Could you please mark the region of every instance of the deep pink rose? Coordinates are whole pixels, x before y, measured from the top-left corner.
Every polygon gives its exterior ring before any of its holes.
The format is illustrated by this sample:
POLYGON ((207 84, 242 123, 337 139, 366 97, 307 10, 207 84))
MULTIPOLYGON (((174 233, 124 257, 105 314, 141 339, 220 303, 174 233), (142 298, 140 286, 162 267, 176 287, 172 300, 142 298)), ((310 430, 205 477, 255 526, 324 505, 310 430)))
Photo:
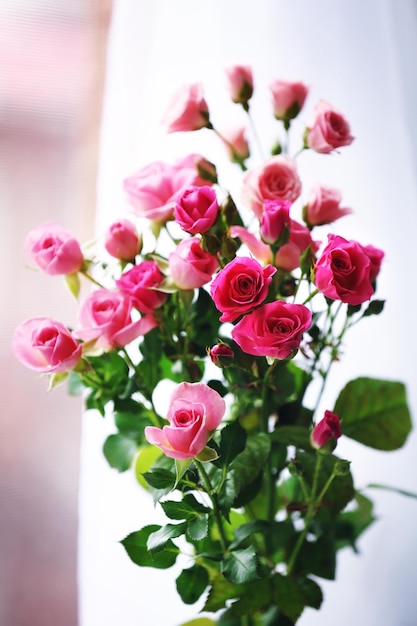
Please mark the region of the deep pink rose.
POLYGON ((124 180, 124 187, 130 203, 139 217, 144 217, 154 221, 159 221, 163 222, 172 218, 176 199, 186 188, 193 185, 200 186, 209 184, 207 177, 212 178, 216 176, 215 168, 203 157, 192 153, 172 164, 157 161, 142 168, 132 175, 124 180))
POLYGON ((208 231, 216 221, 219 211, 219 206, 216 194, 213 188, 209 186, 194 186, 186 189, 178 198, 174 208, 174 213, 175 219, 179 224, 183 230, 191 234, 204 233, 208 231))
POLYGON ((234 357, 234 352, 231 347, 224 343, 219 343, 214 346, 207 351, 213 364, 219 367, 227 366, 231 364, 234 357))
POLYGON ((300 255, 310 246, 313 254, 316 253, 319 247, 319 242, 313 240, 309 229, 304 225, 292 219, 290 221, 290 233, 288 242, 283 245, 278 251, 275 257, 275 265, 278 267, 287 271, 292 271, 300 266, 300 255))
POLYGON ((294 202, 299 196, 301 192, 301 182, 297 172, 296 164, 293 159, 280 155, 267 159, 262 166, 246 173, 243 183, 243 200, 246 205, 251 208, 257 217, 261 218, 265 201, 269 200, 274 201, 285 201, 294 202))
POLYGON ((316 226, 331 223, 340 218, 353 212, 350 208, 343 208, 340 206, 342 198, 340 191, 336 189, 320 185, 315 185, 312 189, 309 196, 307 204, 303 209, 303 218, 309 226, 316 226))
POLYGON ((178 288, 185 290, 198 288, 210 282, 214 273, 218 267, 218 261, 216 257, 201 248, 200 241, 197 237, 193 237, 180 242, 174 251, 170 253, 168 261, 171 275, 173 281, 178 288))
POLYGON ((17 327, 14 333, 12 341, 12 352, 19 361, 27 367, 42 373, 63 373, 74 369, 81 357, 81 346, 67 328, 61 323, 45 317, 36 317, 27 320, 17 327))
POLYGON ((249 257, 236 257, 218 272, 212 283, 210 289, 212 297, 217 309, 222 312, 220 322, 231 322, 235 320, 241 315, 250 311, 261 304, 266 299, 271 281, 276 269, 270 265, 263 268, 256 260, 249 257))
POLYGON ((332 105, 322 100, 320 100, 315 109, 315 115, 311 126, 307 128, 307 135, 306 142, 308 147, 319 153, 329 153, 340 147, 350 145, 354 139, 350 131, 350 125, 344 116, 333 108, 332 105))
POLYGON ((123 261, 129 261, 133 259, 141 252, 142 242, 137 232, 135 225, 130 221, 126 219, 121 219, 108 227, 104 234, 104 244, 107 251, 111 256, 123 261))
POLYGON ((372 284, 377 277, 380 271, 382 261, 385 255, 383 251, 371 245, 367 245, 365 246, 361 246, 363 250, 370 260, 370 275, 369 277, 372 284))
POLYGON ((203 86, 200 82, 188 85, 185 85, 176 91, 164 116, 162 122, 168 132, 189 131, 198 130, 205 127, 209 127, 209 111, 207 103, 204 97, 203 86))
POLYGON ((331 411, 326 410, 322 419, 315 425, 311 435, 311 444, 317 449, 326 448, 326 451, 331 452, 336 448, 336 441, 342 434, 339 416, 331 411))
POLYGON ((328 298, 353 305, 358 305, 370 299, 374 292, 370 279, 371 263, 369 257, 364 251, 361 245, 355 241, 349 241, 339 236, 328 234, 328 243, 317 262, 315 268, 315 283, 318 289, 328 298))
POLYGON ((301 304, 291 304, 281 300, 278 300, 261 306, 241 319, 232 330, 232 337, 244 352, 252 355, 283 359, 290 357, 299 347, 303 334, 311 325, 312 315, 309 309, 301 304))
POLYGON ((76 272, 81 268, 83 261, 83 256, 79 242, 75 239, 71 233, 54 222, 48 221, 31 230, 27 236, 25 242, 25 248, 27 253, 43 271, 50 275, 69 274, 76 272))
POLYGON ((303 106, 308 93, 308 88, 303 82, 295 82, 284 80, 275 80, 270 86, 272 94, 273 106, 274 114, 276 119, 288 122, 299 114, 303 106))
POLYGON ((107 352, 115 347, 123 347, 138 337, 145 334, 158 325, 151 314, 147 315, 139 320, 133 321, 131 316, 132 302, 128 295, 118 290, 97 289, 89 294, 81 305, 78 316, 78 325, 73 335, 85 342, 94 342, 92 349, 99 349, 107 352))
POLYGON ((221 137, 228 153, 231 161, 234 162, 240 163, 249 158, 250 154, 249 144, 246 135, 246 126, 233 126, 221 131, 221 137))
POLYGON ((284 235, 286 229, 290 230, 290 219, 289 214, 291 203, 286 201, 266 201, 264 204, 264 209, 260 221, 260 228, 263 241, 269 244, 273 244, 277 242, 282 235, 284 235))
POLYGON ((157 289, 164 279, 164 277, 156 262, 151 260, 145 260, 122 273, 121 277, 116 281, 116 285, 121 291, 130 296, 133 306, 143 313, 151 312, 156 308, 162 305, 166 300, 167 294, 157 289))
POLYGON ((233 102, 247 105, 253 94, 253 75, 251 67, 236 65, 237 66, 232 66, 226 69, 226 74, 230 96, 233 102))
POLYGON ((190 459, 196 457, 205 447, 210 437, 221 422, 226 408, 225 403, 220 394, 203 383, 194 383, 182 382, 176 388, 171 397, 167 417, 169 424, 161 428, 149 426, 144 429, 145 436, 148 442, 161 448, 166 456, 175 459, 190 459))

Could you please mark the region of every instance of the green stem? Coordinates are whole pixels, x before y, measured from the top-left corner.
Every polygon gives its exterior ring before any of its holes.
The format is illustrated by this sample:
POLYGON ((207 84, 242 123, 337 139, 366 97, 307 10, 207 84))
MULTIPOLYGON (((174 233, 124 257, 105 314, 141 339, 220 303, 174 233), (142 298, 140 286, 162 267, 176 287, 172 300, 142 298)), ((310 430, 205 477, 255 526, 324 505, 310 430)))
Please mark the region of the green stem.
POLYGON ((80 271, 80 275, 81 273, 84 277, 95 285, 102 289, 106 289, 107 288, 95 279, 89 274, 85 271, 80 271))
POLYGON ((217 499, 217 494, 212 485, 210 479, 201 462, 194 458, 194 462, 200 474, 206 491, 212 503, 215 523, 218 529, 220 541, 223 551, 226 552, 228 542, 225 533, 224 529, 220 510, 217 499))

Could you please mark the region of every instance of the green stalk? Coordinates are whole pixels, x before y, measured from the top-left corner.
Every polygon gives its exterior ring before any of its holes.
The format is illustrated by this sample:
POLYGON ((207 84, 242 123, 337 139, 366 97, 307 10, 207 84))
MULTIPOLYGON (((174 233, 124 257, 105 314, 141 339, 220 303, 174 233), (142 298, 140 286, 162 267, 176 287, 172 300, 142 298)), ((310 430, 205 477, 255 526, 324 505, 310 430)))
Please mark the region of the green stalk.
POLYGON ((199 461, 195 458, 194 462, 201 476, 205 489, 205 490, 209 497, 213 506, 214 520, 218 529, 220 541, 223 551, 223 552, 227 552, 227 546, 228 542, 225 533, 224 529, 220 510, 217 499, 217 494, 212 485, 209 477, 207 473, 204 468, 203 463, 199 461))

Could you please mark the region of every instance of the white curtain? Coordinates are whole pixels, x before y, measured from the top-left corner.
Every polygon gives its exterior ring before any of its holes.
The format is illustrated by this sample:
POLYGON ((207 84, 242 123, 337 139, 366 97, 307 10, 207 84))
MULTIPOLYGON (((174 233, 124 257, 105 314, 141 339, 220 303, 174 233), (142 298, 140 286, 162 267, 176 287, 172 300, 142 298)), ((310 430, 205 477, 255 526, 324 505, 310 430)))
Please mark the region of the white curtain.
MULTIPOLYGON (((379 296, 388 300, 384 313, 350 332, 343 361, 334 368, 324 402, 329 408, 346 380, 362 375, 403 380, 407 385, 412 411, 417 414, 415 317, 417 305, 415 282, 417 215, 417 6, 415 0, 370 0, 361 3, 342 0, 260 0, 252 3, 241 0, 116 0, 110 38, 101 142, 97 231, 127 211, 121 180, 139 167, 157 159, 166 160, 197 150, 218 163, 224 159, 222 149, 208 132, 164 136, 159 121, 172 92, 183 83, 203 80, 214 123, 230 122, 232 115, 225 87, 224 67, 235 64, 251 64, 255 78, 254 116, 262 139, 268 148, 273 140, 268 85, 276 77, 303 81, 312 87, 301 122, 307 122, 317 99, 327 99, 349 118, 356 141, 337 156, 302 155, 299 168, 307 187, 317 181, 342 189, 345 205, 352 207, 356 213, 340 222, 339 233, 385 249, 386 257, 378 287, 379 296)), ((108 467, 102 457, 101 444, 112 425, 93 413, 84 417, 80 506, 79 579, 80 597, 80 626, 176 626, 197 615, 202 605, 184 607, 176 594, 173 572, 138 568, 130 562, 119 541, 131 532, 159 519, 157 511, 129 473, 121 475, 108 467)), ((346 550, 339 555, 336 582, 323 582, 325 600, 321 611, 305 610, 299 626, 371 626, 415 626, 417 618, 417 598, 414 588, 414 564, 417 558, 416 520, 417 502, 391 493, 372 491, 378 520, 359 542, 360 556, 346 550)), ((417 491, 416 434, 411 436, 404 450, 383 454, 341 439, 337 454, 350 460, 358 488, 375 481, 417 491)))

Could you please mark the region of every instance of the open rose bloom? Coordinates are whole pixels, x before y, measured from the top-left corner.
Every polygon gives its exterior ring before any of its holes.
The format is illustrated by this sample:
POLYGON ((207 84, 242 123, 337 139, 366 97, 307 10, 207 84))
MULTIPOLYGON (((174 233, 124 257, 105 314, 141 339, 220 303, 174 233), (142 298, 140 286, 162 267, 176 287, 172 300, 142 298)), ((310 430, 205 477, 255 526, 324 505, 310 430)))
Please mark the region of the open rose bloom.
POLYGON ((79 271, 83 263, 83 256, 79 242, 76 239, 71 233, 54 222, 48 221, 33 229, 27 236, 25 243, 25 247, 28 254, 35 263, 46 273, 51 275, 64 274, 70 274, 79 271))

